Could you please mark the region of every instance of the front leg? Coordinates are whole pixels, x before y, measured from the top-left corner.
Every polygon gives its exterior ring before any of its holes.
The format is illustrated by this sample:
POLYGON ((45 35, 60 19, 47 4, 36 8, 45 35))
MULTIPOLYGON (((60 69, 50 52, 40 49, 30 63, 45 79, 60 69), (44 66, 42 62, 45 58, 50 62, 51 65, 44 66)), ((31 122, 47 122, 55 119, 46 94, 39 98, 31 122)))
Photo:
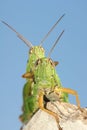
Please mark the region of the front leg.
POLYGON ((44 107, 44 99, 43 101, 44 92, 43 91, 39 93, 39 99, 38 97, 39 107, 40 109, 46 112, 54 117, 55 117, 56 121, 58 125, 59 130, 63 130, 62 129, 59 124, 59 119, 57 114, 45 108, 44 107))

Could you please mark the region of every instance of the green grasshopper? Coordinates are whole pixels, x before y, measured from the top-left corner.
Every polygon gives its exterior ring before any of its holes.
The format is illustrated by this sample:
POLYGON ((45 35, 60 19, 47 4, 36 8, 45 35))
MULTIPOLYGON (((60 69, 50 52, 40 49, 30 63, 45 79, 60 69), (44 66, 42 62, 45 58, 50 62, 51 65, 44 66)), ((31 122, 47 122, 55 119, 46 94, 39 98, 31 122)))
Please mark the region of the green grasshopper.
MULTIPOLYGON (((26 101, 27 105, 25 106, 27 106, 28 116, 25 117, 28 117, 27 121, 29 120, 29 116, 31 117, 38 109, 39 108, 48 113, 54 116, 55 117, 57 122, 58 122, 58 118, 56 114, 54 112, 47 110, 44 106, 45 102, 44 97, 50 101, 54 101, 58 100, 64 102, 68 102, 68 93, 69 93, 76 96, 76 99, 77 105, 80 109, 80 103, 77 92, 73 90, 68 88, 64 88, 61 83, 60 79, 57 73, 56 72, 55 68, 55 64, 49 57, 48 55, 48 57, 44 57, 40 58, 35 62, 34 69, 33 73, 32 80, 34 79, 34 83, 33 81, 31 85, 32 90, 31 91, 31 95, 28 97, 27 95, 26 101), (54 97, 51 97, 50 96, 52 93, 52 96, 54 92, 54 97), (57 96, 57 98, 55 98, 56 94, 57 96)), ((57 39, 53 47, 50 52, 52 52, 52 50, 56 44, 63 33, 65 31, 63 31, 57 39)), ((28 73, 26 73, 22 76, 25 77, 30 78, 30 74, 28 73)), ((50 53, 49 54, 50 56, 50 53)))
MULTIPOLYGON (((27 78, 27 73, 26 76, 23 75, 22 77, 26 77, 27 79, 27 81, 24 86, 23 91, 23 115, 20 116, 21 121, 24 122, 26 121, 26 116, 25 116, 27 112, 28 114, 26 107, 27 107, 25 99, 30 95, 31 95, 31 85, 33 81, 32 78, 33 74, 32 71, 33 73, 33 68, 35 63, 37 59, 44 57, 45 57, 45 51, 42 46, 42 44, 44 41, 49 35, 56 26, 61 20, 64 16, 66 14, 63 14, 52 27, 49 31, 41 41, 39 46, 33 46, 31 42, 27 40, 20 34, 12 27, 5 22, 1 20, 1 22, 5 24, 7 26, 13 31, 14 31, 21 40, 29 47, 30 47, 29 54, 29 56, 26 69, 26 74, 28 71, 28 77, 30 78, 27 78)), ((54 62, 56 66, 58 63, 58 62, 54 62)))
MULTIPOLYGON (((44 41, 49 35, 56 26, 61 20, 64 16, 66 14, 63 14, 52 27, 42 40, 41 39, 40 45, 36 46, 33 46, 31 42, 29 41, 23 36, 15 30, 15 29, 5 22, 1 20, 1 22, 7 26, 14 32, 15 32, 18 37, 19 38, 30 48, 29 52, 29 56, 26 69, 26 72, 30 72, 30 76, 32 76, 31 72, 33 71, 33 68, 36 60, 45 56, 45 51, 43 47, 42 46, 42 45, 44 41)), ((23 94, 23 99, 27 96, 25 95, 29 95, 31 92, 31 83, 32 83, 31 79, 28 79, 28 82, 24 85, 23 94)), ((58 64, 58 62, 55 62, 55 64, 58 64)), ((24 104, 23 106, 25 106, 24 104)))
MULTIPOLYGON (((24 102, 23 107, 23 115, 21 115, 21 121, 25 123, 26 122, 27 122, 32 115, 40 108, 45 111, 52 115, 57 119, 57 118, 56 114, 44 108, 44 96, 46 96, 48 98, 51 93, 56 93, 58 97, 60 100, 61 101, 67 102, 68 100, 68 95, 65 93, 69 93, 72 94, 76 96, 76 99, 78 107, 80 107, 80 103, 78 97, 78 95, 76 91, 70 89, 64 88, 63 87, 60 81, 59 77, 56 72, 55 69, 55 62, 54 62, 48 57, 47 59, 44 55, 44 52, 41 46, 33 47, 31 43, 25 40, 26 39, 13 29, 13 28, 3 21, 1 21, 9 27, 15 32, 17 33, 18 37, 22 39, 25 43, 31 47, 30 52, 30 57, 29 61, 27 65, 26 73, 22 76, 25 78, 27 78, 27 81, 25 85, 24 84, 23 97, 24 102), (39 51, 35 51, 36 47, 37 49, 41 49, 41 54, 40 56, 39 51), (31 50, 35 49, 34 50, 34 51, 31 50), (35 58, 34 56, 35 54, 35 58)), ((63 32, 62 32, 55 43, 58 41, 63 32)), ((54 27, 48 33, 44 39, 46 38, 49 33, 50 32, 52 31, 54 27)))

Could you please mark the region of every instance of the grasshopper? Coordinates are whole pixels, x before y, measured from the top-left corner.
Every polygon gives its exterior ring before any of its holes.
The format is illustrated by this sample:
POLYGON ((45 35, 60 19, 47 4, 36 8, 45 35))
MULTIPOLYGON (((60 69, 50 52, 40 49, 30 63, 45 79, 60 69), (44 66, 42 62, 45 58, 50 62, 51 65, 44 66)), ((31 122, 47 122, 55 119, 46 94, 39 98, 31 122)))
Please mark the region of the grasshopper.
MULTIPOLYGON (((15 32, 18 37, 19 38, 30 48, 29 52, 29 56, 26 69, 26 74, 28 71, 28 76, 29 78, 27 78, 27 74, 22 76, 24 78, 26 77, 27 80, 24 86, 23 91, 23 108, 22 106, 23 111, 23 115, 27 115, 25 114, 28 113, 26 108, 27 108, 25 99, 30 95, 31 95, 31 85, 33 81, 32 77, 33 75, 34 63, 35 65, 36 60, 40 58, 45 57, 45 51, 43 47, 42 46, 42 45, 44 41, 49 35, 56 26, 61 20, 64 16, 66 14, 63 14, 52 27, 41 41, 39 45, 37 46, 33 46, 31 42, 27 40, 25 40, 27 39, 15 30, 15 29, 5 22, 1 20, 1 22, 11 29, 14 33, 15 32), (30 73, 30 77, 29 76, 30 73)), ((20 119, 23 123, 24 121, 25 123, 26 119, 26 116, 23 116, 21 114, 20 119), (25 117, 24 119, 23 117, 24 117, 25 117)), ((54 62, 56 66, 58 63, 57 61, 54 62)))
MULTIPOLYGON (((44 50, 40 44, 40 46, 34 46, 29 42, 21 35, 17 32, 13 28, 3 21, 2 22, 15 32, 16 32, 17 36, 22 40, 30 47, 29 58, 27 65, 26 73, 22 76, 28 80, 24 86, 23 93, 23 113, 20 117, 21 121, 24 123, 26 123, 31 117, 39 108, 54 116, 58 122, 58 119, 56 115, 56 113, 50 111, 46 109, 45 110, 44 103, 44 95, 47 98, 49 98, 49 95, 52 93, 56 93, 60 101, 68 102, 68 93, 75 95, 76 97, 77 106, 80 107, 80 103, 77 92, 73 90, 68 88, 64 88, 62 85, 58 75, 57 74, 55 68, 56 62, 53 62, 50 58, 50 52, 48 57, 45 57, 44 50)), ((54 28, 64 15, 63 14, 60 18, 47 34, 43 39, 41 42, 42 45, 43 42, 54 28)), ((53 49, 56 44, 63 33, 65 31, 63 31, 57 39, 52 49, 53 49)))
MULTIPOLYGON (((24 36, 19 33, 12 27, 4 21, 0 20, 0 21, 8 27, 14 32, 15 32, 19 39, 20 39, 30 48, 29 52, 29 56, 26 68, 26 72, 30 72, 30 76, 32 76, 32 73, 31 73, 33 70, 34 65, 36 60, 45 56, 45 51, 43 47, 42 46, 42 45, 44 41, 49 35, 56 26, 61 20, 64 16, 66 14, 63 14, 52 27, 41 41, 39 45, 37 46, 33 46, 31 42, 27 40, 24 36)), ((32 80, 30 79, 32 78, 28 79, 26 84, 24 85, 23 94, 23 99, 31 93, 31 86, 32 80)), ((56 66, 57 64, 59 63, 55 61, 56 66)), ((24 104, 23 106, 25 106, 24 104)))
MULTIPOLYGON (((55 62, 48 56, 49 57, 44 57, 40 58, 37 60, 36 61, 34 65, 34 69, 33 73, 32 80, 34 79, 34 83, 33 81, 31 85, 32 91, 31 89, 31 94, 30 96, 26 98, 27 108, 29 113, 25 113, 29 115, 25 117, 28 117, 27 122, 29 118, 29 116, 30 114, 30 118, 38 109, 39 108, 48 113, 54 116, 55 117, 57 122, 59 122, 59 120, 57 116, 54 112, 51 111, 46 109, 44 106, 46 100, 44 99, 48 99, 50 101, 54 101, 58 100, 62 102, 68 102, 68 93, 74 95, 76 98, 76 100, 78 108, 80 108, 80 103, 79 98, 77 92, 73 90, 68 88, 64 88, 61 83, 60 79, 55 69, 55 62), (53 95, 54 93, 54 97, 50 96, 51 94, 53 95)), ((57 39, 53 47, 50 52, 52 52, 52 50, 56 44, 63 33, 65 31, 62 31, 62 32, 58 38, 57 39)), ((29 74, 28 72, 24 74, 23 77, 28 78, 30 78, 30 72, 29 74)), ((50 53, 49 54, 50 56, 50 53)))

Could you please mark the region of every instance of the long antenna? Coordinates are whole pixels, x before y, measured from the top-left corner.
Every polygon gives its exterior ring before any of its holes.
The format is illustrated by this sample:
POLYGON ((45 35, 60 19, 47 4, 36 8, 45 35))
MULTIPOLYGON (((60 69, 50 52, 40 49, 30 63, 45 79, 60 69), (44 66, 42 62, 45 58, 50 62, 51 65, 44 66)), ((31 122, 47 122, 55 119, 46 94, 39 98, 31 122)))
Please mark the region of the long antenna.
POLYGON ((56 40, 55 42, 48 55, 48 58, 50 58, 50 56, 54 48, 63 34, 64 32, 64 30, 63 30, 56 40))
POLYGON ((56 26, 61 20, 65 15, 66 14, 63 14, 52 27, 49 31, 44 37, 41 41, 40 44, 41 47, 42 45, 45 40, 53 30, 56 26))
POLYGON ((5 22, 1 20, 0 20, 2 23, 9 27, 12 31, 16 33, 16 34, 27 46, 31 48, 32 47, 33 47, 32 43, 30 42, 26 39, 13 28, 8 24, 5 22))

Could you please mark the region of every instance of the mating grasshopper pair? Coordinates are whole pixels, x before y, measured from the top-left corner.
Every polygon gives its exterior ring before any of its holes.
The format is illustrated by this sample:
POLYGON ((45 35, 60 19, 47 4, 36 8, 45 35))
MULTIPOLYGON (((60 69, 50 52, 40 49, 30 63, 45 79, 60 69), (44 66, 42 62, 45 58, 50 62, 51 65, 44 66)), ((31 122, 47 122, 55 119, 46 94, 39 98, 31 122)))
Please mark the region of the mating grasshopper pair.
POLYGON ((23 89, 23 108, 22 106, 23 113, 20 117, 20 120, 25 124, 32 116, 38 109, 39 108, 54 116, 56 119, 57 120, 58 120, 56 115, 57 114, 53 112, 48 110, 44 107, 44 104, 46 104, 48 98, 49 101, 53 101, 60 100, 58 101, 68 102, 68 93, 71 94, 75 95, 76 97, 77 106, 80 107, 80 103, 77 92, 73 90, 68 88, 64 88, 61 83, 60 79, 55 69, 55 67, 57 64, 57 62, 52 61, 50 58, 50 54, 57 43, 62 35, 64 31, 62 31, 62 32, 57 39, 50 52, 48 57, 45 56, 45 52, 42 46, 43 41, 45 40, 52 31, 62 18, 65 15, 62 15, 58 20, 52 27, 48 33, 46 35, 41 42, 42 43, 38 46, 34 46, 28 41, 20 34, 14 29, 9 25, 6 22, 2 21, 1 22, 8 26, 8 27, 16 33, 18 37, 28 45, 28 47, 30 47, 29 55, 29 59, 27 64, 26 73, 21 77, 26 78, 26 82, 23 89), (49 96, 53 93, 57 95, 56 96, 57 98, 49 96))

